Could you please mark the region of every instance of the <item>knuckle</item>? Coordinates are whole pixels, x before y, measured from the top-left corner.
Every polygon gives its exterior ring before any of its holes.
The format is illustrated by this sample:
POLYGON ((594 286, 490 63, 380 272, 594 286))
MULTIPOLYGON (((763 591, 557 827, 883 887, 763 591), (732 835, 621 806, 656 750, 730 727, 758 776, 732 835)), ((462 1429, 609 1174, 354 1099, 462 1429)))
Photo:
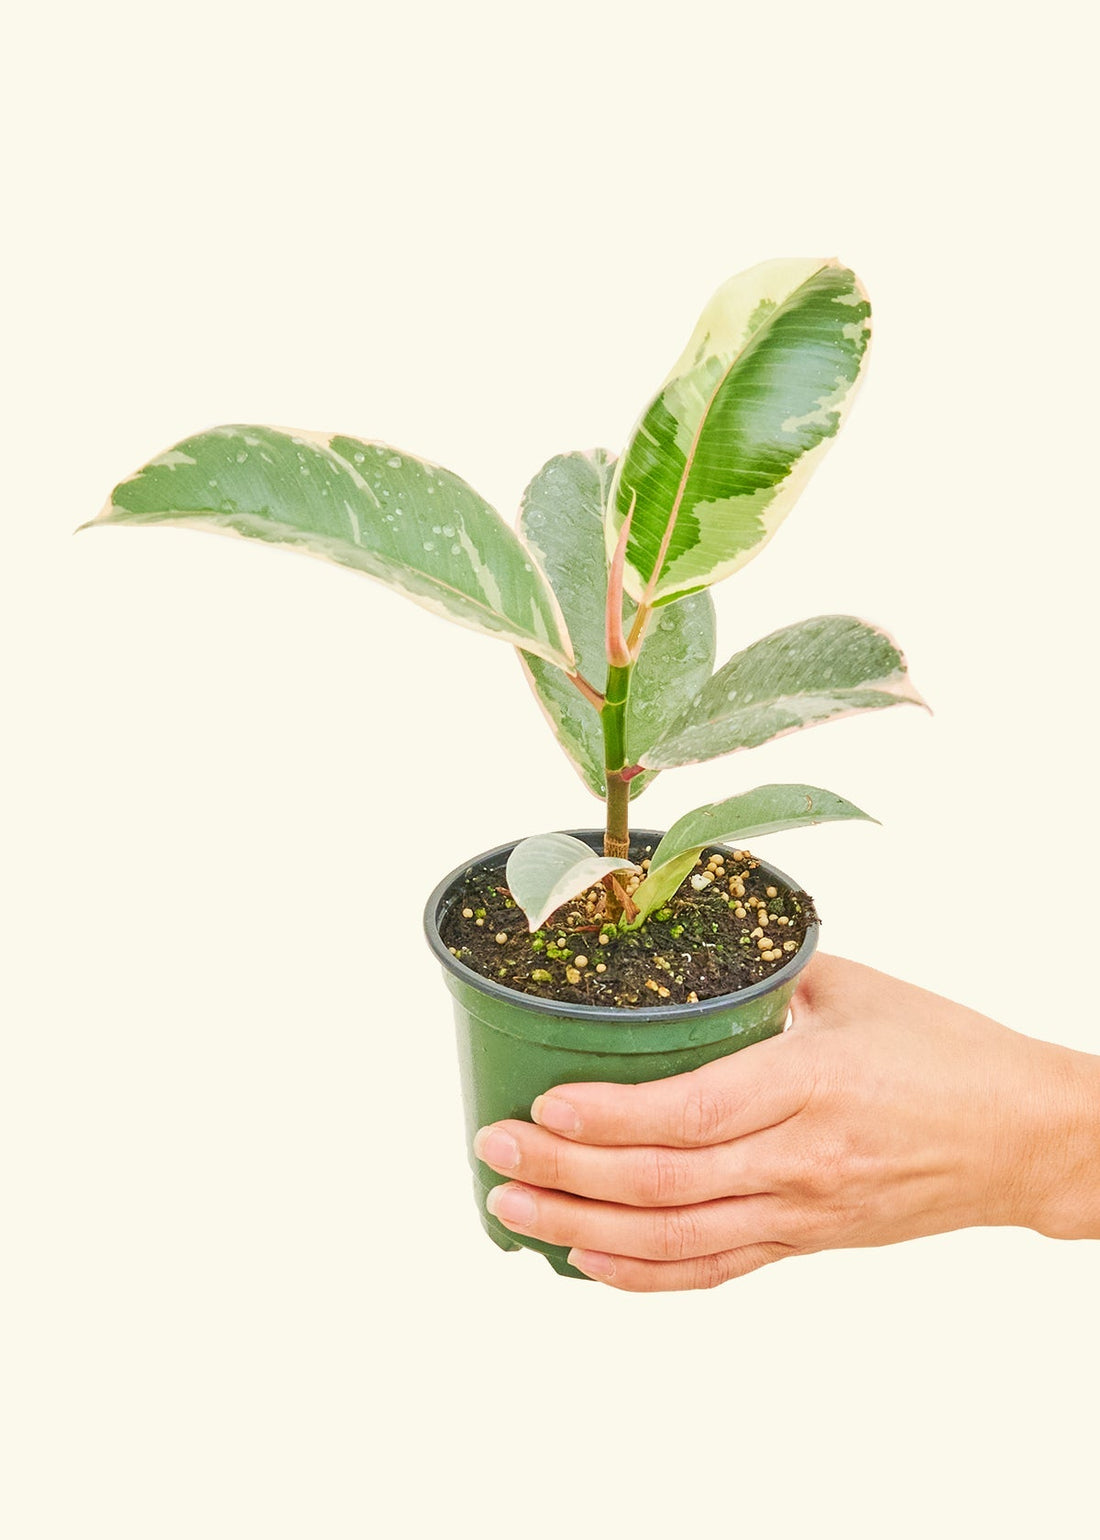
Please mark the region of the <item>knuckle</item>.
POLYGON ((675 1200, 683 1185, 683 1164, 676 1151, 661 1147, 652 1147, 643 1152, 633 1171, 631 1194, 633 1201, 644 1206, 663 1206, 675 1200))
POLYGON ((741 1268, 739 1276, 744 1276, 763 1267, 797 1254, 797 1248, 780 1242, 768 1242, 754 1248, 753 1254, 741 1268))
POLYGON ((831 1213, 809 1216, 793 1230, 793 1249, 805 1255, 809 1255, 842 1248, 846 1243, 843 1237, 845 1223, 842 1217, 831 1213))
POLYGON ((851 1140, 841 1131, 817 1138, 806 1154, 800 1171, 798 1185, 808 1197, 822 1201, 828 1201, 846 1188, 854 1163, 854 1152, 851 1140))
POLYGON ((681 1143, 688 1146, 702 1146, 718 1142, 727 1118, 727 1110, 724 1099, 702 1081, 693 1081, 689 1085, 677 1115, 675 1131, 681 1143))
POLYGON ((820 1206, 812 1207, 792 1203, 786 1207, 782 1218, 781 1231, 789 1247, 807 1253, 822 1249, 822 1240, 829 1224, 829 1216, 820 1206))
POLYGON ((655 1212, 654 1225, 654 1249, 658 1260, 681 1261, 695 1258, 706 1249, 701 1244, 699 1223, 691 1209, 669 1209, 655 1212))
POLYGON ((819 1199, 808 1204, 791 1204, 784 1218, 783 1231, 788 1249, 805 1254, 831 1249, 843 1244, 843 1237, 848 1225, 848 1211, 843 1204, 831 1200, 819 1199))
POLYGON ((708 1255, 698 1259, 696 1265, 694 1288, 701 1290, 713 1289, 728 1281, 735 1275, 731 1269, 729 1255, 718 1253, 708 1255))
POLYGON ((568 1148, 556 1139, 549 1146, 545 1153, 545 1162, 544 1181, 546 1185, 559 1189, 566 1185, 567 1178, 565 1150, 568 1148))

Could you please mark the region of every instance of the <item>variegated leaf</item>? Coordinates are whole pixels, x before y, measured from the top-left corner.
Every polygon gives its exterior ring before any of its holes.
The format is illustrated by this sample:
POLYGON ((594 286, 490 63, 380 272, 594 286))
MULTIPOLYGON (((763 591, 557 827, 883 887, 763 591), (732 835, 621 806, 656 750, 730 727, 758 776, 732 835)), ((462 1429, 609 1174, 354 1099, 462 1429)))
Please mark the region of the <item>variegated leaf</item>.
MULTIPOLYGON (((556 456, 537 473, 523 495, 518 530, 538 559, 558 598, 573 642, 579 672, 602 693, 607 673, 604 618, 608 576, 602 529, 615 460, 604 449, 556 456)), ((627 749, 632 763, 637 763, 646 747, 662 736, 711 675, 715 646, 715 611, 709 595, 702 592, 666 609, 649 627, 633 674, 627 714, 627 749)), ((522 658, 530 683, 558 739, 590 790, 601 799, 606 794, 601 723, 597 711, 558 669, 527 653, 522 658)), ((653 775, 637 775, 630 784, 632 796, 643 790, 653 775)), ((635 610, 629 600, 624 608, 628 628, 635 610)))
POLYGON ((859 379, 869 340, 870 305, 855 275, 837 262, 814 259, 766 262, 728 281, 708 304, 680 360, 643 414, 617 469, 606 536, 611 551, 632 501, 635 505, 627 552, 627 588, 634 598, 660 605, 724 578, 748 561, 770 539, 838 429, 859 379))
POLYGON ((709 681, 684 712, 639 759, 647 768, 660 769, 699 762, 756 745, 829 719, 906 703, 925 704, 909 679, 904 655, 886 632, 853 616, 825 615, 778 630, 734 656, 709 681))
POLYGON ((563 832, 529 837, 515 846, 506 864, 506 881, 513 898, 527 916, 530 930, 534 932, 562 905, 581 894, 611 872, 637 869, 632 862, 597 855, 582 841, 563 832))
POLYGON ((568 632, 550 587, 518 537, 468 484, 445 469, 380 444, 347 437, 265 427, 225 426, 196 435, 157 457, 117 488, 95 524, 168 524, 238 535, 295 550, 370 574, 438 615, 538 654, 562 668, 573 665, 568 632))
POLYGON ((709 845, 735 841, 742 842, 769 833, 827 821, 857 819, 878 822, 843 798, 822 788, 806 785, 770 784, 697 809, 678 820, 659 843, 650 860, 648 873, 631 897, 640 912, 633 923, 638 924, 669 899, 692 870, 702 850, 709 845))

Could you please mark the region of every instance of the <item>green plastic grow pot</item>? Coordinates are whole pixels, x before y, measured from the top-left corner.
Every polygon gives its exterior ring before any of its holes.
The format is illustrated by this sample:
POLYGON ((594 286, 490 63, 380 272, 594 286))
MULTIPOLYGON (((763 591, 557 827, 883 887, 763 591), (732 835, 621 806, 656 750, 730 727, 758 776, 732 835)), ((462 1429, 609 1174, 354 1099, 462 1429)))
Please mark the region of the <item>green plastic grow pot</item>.
MULTIPOLYGON (((733 993, 690 1004, 647 1008, 616 1008, 568 1004, 518 992, 480 975, 453 956, 439 931, 469 876, 479 869, 503 872, 515 841, 474 858, 447 876, 429 897, 425 912, 425 929, 430 946, 444 968, 445 983, 453 996, 465 1113, 468 1158, 473 1172, 475 1196, 483 1227, 497 1245, 506 1250, 526 1248, 542 1253, 563 1277, 585 1277, 566 1262, 568 1248, 513 1234, 486 1210, 489 1189, 506 1181, 473 1154, 473 1137, 480 1127, 506 1118, 529 1120, 532 1101, 557 1085, 585 1081, 636 1083, 678 1075, 782 1031, 798 976, 816 949, 819 925, 811 922, 799 950, 769 978, 733 993)), ((570 830, 571 834, 602 852, 603 830, 570 830)), ((655 847, 661 835, 645 830, 633 833, 633 848, 655 847)), ((760 868, 776 881, 800 892, 796 883, 766 862, 760 868)))

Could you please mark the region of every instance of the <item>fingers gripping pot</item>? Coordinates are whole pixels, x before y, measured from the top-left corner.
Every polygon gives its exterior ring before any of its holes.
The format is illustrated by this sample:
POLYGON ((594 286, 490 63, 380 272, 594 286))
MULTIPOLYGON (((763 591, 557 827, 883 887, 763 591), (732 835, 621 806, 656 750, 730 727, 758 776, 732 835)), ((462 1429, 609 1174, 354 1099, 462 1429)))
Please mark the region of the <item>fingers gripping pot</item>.
MULTIPOLYGON (((644 1008, 624 1008, 577 1005, 521 993, 484 977, 456 959, 442 939, 441 928, 473 870, 487 868, 503 875, 512 843, 479 855, 446 877, 429 897, 425 912, 426 939, 444 968, 445 982, 453 997, 465 1113, 467 1148, 482 1225, 496 1244, 507 1251, 523 1247, 543 1253, 557 1273, 574 1278, 585 1277, 566 1262, 568 1248, 512 1233, 486 1210, 487 1193, 505 1180, 473 1155, 473 1138, 478 1128, 505 1118, 528 1120, 534 1098, 561 1084, 595 1081, 634 1084, 684 1073, 782 1031, 798 976, 816 949, 819 926, 811 922, 797 952, 770 977, 736 992, 684 1005, 644 1008)), ((601 853, 603 830, 568 831, 601 853)), ((760 869, 790 889, 798 886, 781 872, 761 861, 760 869)), ((644 829, 633 836, 640 845, 656 846, 661 835, 644 829)))

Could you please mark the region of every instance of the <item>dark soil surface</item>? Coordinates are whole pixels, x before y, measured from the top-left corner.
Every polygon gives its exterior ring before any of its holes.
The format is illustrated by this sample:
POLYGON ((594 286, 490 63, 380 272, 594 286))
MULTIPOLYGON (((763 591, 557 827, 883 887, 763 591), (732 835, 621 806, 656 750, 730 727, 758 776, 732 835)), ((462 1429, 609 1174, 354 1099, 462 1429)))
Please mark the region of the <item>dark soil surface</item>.
MULTIPOLYGON (((622 930, 606 921, 608 893, 599 885, 559 909, 543 929, 529 933, 526 917, 510 897, 502 869, 472 868, 467 883, 441 926, 442 938, 454 956, 481 975, 521 992, 570 1003, 619 1007, 649 1007, 689 1003, 729 993, 773 975, 795 955, 816 912, 809 894, 779 884, 746 852, 705 851, 691 874, 667 904, 636 931, 622 930)), ((652 846, 632 847, 631 859, 646 863, 652 846)))

